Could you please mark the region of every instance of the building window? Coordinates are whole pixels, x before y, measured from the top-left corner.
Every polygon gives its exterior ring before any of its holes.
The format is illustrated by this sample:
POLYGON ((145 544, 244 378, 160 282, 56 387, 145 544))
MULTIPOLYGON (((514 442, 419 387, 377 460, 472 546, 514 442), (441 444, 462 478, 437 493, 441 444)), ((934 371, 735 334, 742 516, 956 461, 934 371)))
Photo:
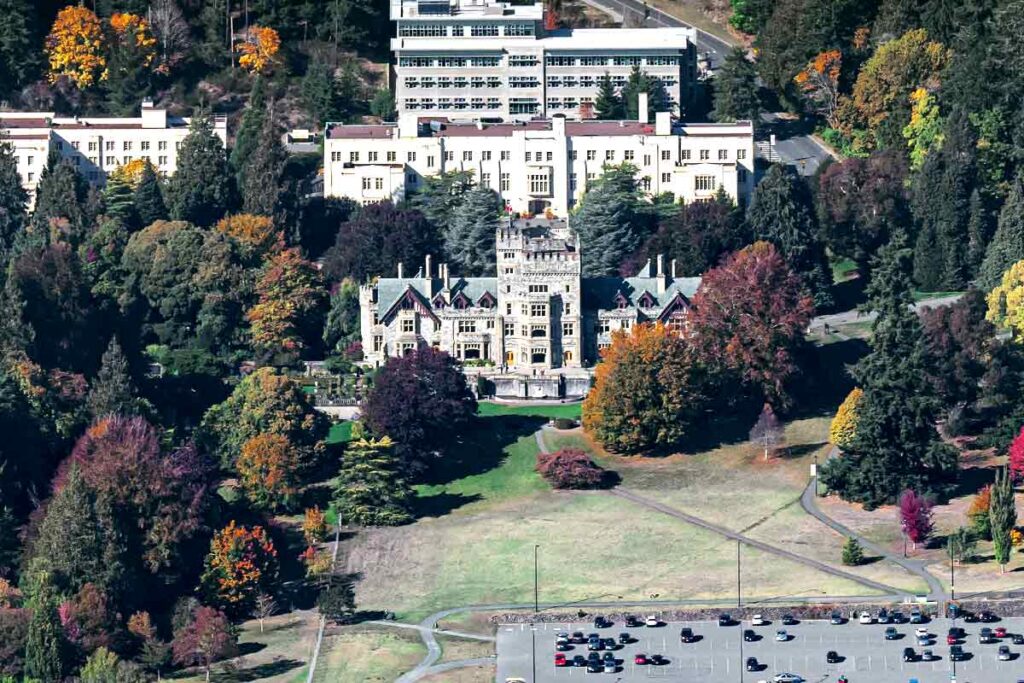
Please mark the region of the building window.
POLYGON ((610 321, 607 319, 600 319, 597 324, 597 330, 599 334, 608 334, 610 331, 610 321))
POLYGON ((661 159, 665 161, 667 161, 671 159, 671 150, 661 150, 661 159))
POLYGON ((574 335, 575 331, 573 322, 562 322, 562 333, 563 337, 570 337, 574 335))
POLYGON ((502 161, 506 161, 510 160, 510 151, 506 150, 502 150, 500 153, 500 160, 502 161))
POLYGON ((510 173, 500 173, 500 192, 508 192, 510 189, 510 173))
POLYGON ((371 188, 371 179, 367 177, 363 177, 365 178, 362 178, 362 188, 364 191, 372 189, 371 188))
POLYGON ((712 176, 695 176, 695 189, 698 191, 711 191, 715 190, 716 186, 715 178, 712 176))
POLYGON ((481 181, 480 183, 482 187, 489 188, 490 184, 491 175, 488 173, 481 173, 481 181))
POLYGON ((130 151, 132 148, 132 142, 130 141, 124 141, 123 144, 123 151, 130 151))
POLYGON ((435 157, 432 155, 428 155, 427 160, 427 166, 432 168, 435 164, 435 157))
POLYGON ((508 302, 506 304, 506 315, 511 316, 512 314, 512 307, 513 309, 512 303, 508 302))
POLYGON ((546 317, 548 314, 548 307, 546 303, 530 303, 530 317, 546 317))
POLYGON ((417 152, 411 151, 407 153, 407 162, 411 163, 416 161, 416 153, 417 152))
POLYGON ((106 163, 108 166, 112 166, 116 164, 116 158, 112 156, 107 156, 106 159, 106 163))
MULTIPOLYGON (((105 144, 105 150, 108 151, 113 151, 115 147, 114 141, 106 141, 105 144)), ((58 143, 58 149, 60 149, 60 143, 58 143)))
POLYGON ((503 326, 504 336, 509 337, 514 336, 515 324, 507 322, 503 326))
POLYGON ((550 194, 550 180, 548 174, 531 174, 529 177, 529 182, 530 194, 537 195, 546 195, 550 194))
POLYGON ((528 286, 528 293, 548 293, 548 285, 532 284, 528 286))
POLYGON ((403 318, 401 321, 401 333, 414 333, 416 330, 416 323, 415 318, 403 318))
POLYGON ((671 174, 669 173, 662 173, 661 176, 661 182, 664 183, 670 183, 671 179, 671 174))
POLYGON ((165 151, 167 148, 167 142, 165 141, 158 141, 158 151, 165 151))
POLYGON ((592 161, 596 160, 596 150, 587 150, 586 154, 586 158, 588 161, 592 161))
MULTIPOLYGON (((563 315, 571 315, 572 311, 572 307, 570 303, 567 302, 563 304, 563 315)), ((568 286, 567 284, 566 289, 568 293, 568 286)))
POLYGON ((126 155, 122 157, 122 164, 126 164, 130 163, 131 159, 131 157, 126 155))
POLYGON ((470 35, 474 37, 491 37, 498 36, 498 26, 495 24, 475 24, 470 27, 470 35))
POLYGON ((681 155, 681 159, 684 161, 689 161, 691 158, 691 150, 682 150, 681 155))
POLYGON ((387 154, 387 161, 392 163, 397 161, 397 153, 394 151, 388 151, 387 154))
POLYGON ((739 168, 737 172, 737 178, 740 183, 745 183, 747 179, 747 173, 746 169, 739 168))
POLYGON ((577 173, 570 173, 570 191, 575 191, 577 188, 577 173))
POLYGON ((377 177, 379 178, 375 178, 375 189, 378 190, 383 190, 383 178, 377 177))
POLYGON ((378 160, 378 153, 375 151, 372 151, 368 152, 368 161, 371 162, 377 162, 378 160))
POLYGON ((710 151, 706 149, 701 149, 700 152, 700 160, 709 160, 710 156, 710 151))
POLYGON ((458 320, 458 333, 476 333, 476 322, 472 320, 458 320))
POLYGON ((166 156, 159 156, 158 159, 158 163, 162 166, 166 165, 168 162, 168 157, 166 156))
POLYGON ((482 151, 482 159, 483 161, 487 161, 491 160, 491 151, 489 150, 486 150, 482 151))
MULTIPOLYGON (((624 160, 627 161, 633 161, 634 159, 634 151, 632 150, 628 150, 624 151, 624 160)), ((647 163, 649 164, 649 160, 647 163)))
POLYGON ((374 335, 373 340, 373 351, 378 353, 382 351, 383 345, 383 335, 374 335))
POLYGON ((723 149, 719 149, 721 150, 718 150, 718 160, 723 161, 727 160, 728 158, 728 150, 723 149))
POLYGON ((93 152, 93 151, 97 151, 97 142, 93 141, 88 143, 88 151, 93 152))
POLYGON ((532 152, 526 150, 525 155, 525 161, 529 163, 532 159, 532 152))
POLYGON ((141 141, 140 146, 141 151, 148 151, 150 148, 150 142, 148 141, 141 141))
POLYGON ((546 351, 542 346, 537 348, 533 348, 531 354, 531 363, 546 363, 547 356, 546 351))
POLYGON ((606 150, 605 155, 605 160, 608 161, 613 161, 614 159, 615 154, 614 150, 606 150))
POLYGON ((354 163, 359 161, 359 152, 357 151, 351 151, 349 157, 349 161, 354 163))
POLYGON ((553 154, 551 151, 547 151, 549 152, 546 152, 546 161, 549 162, 553 161, 553 154))

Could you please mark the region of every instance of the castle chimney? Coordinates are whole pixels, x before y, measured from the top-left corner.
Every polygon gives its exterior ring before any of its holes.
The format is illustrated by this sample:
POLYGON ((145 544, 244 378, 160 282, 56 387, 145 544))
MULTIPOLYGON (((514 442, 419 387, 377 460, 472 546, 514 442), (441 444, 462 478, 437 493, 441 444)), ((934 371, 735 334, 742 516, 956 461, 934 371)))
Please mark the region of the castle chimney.
POLYGON ((645 91, 638 94, 638 122, 642 124, 648 124, 648 95, 645 91))
POLYGON ((443 284, 445 289, 450 289, 449 268, 449 264, 446 263, 441 266, 442 270, 443 284))
POLYGON ((656 273, 657 277, 662 277, 664 274, 664 266, 663 268, 664 257, 662 254, 658 254, 656 260, 656 273))
POLYGON ((397 278, 399 279, 403 279, 403 263, 399 262, 397 266, 397 278))
POLYGON ((428 254, 425 258, 424 278, 429 279, 432 277, 432 256, 428 254))
POLYGON ((670 273, 672 278, 675 279, 677 276, 677 259, 672 259, 670 266, 670 273))

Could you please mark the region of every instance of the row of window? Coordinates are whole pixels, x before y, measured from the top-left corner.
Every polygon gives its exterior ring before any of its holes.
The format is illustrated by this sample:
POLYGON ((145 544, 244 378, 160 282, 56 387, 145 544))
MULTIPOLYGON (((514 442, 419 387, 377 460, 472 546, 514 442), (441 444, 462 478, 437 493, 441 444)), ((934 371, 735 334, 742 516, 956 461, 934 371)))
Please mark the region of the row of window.
MULTIPOLYGON (((397 151, 387 151, 383 153, 371 150, 367 152, 366 161, 370 163, 378 163, 382 161, 389 163, 398 163, 397 151)), ((525 151, 523 160, 528 163, 537 162, 553 162, 553 151, 525 151)), ((622 161, 629 162, 637 161, 635 150, 622 150, 622 161)), ((349 151, 347 162, 359 164, 362 160, 360 151, 349 151)), ((617 150, 605 150, 603 160, 613 162, 617 160, 617 150)), ((472 162, 475 158, 473 150, 462 150, 461 161, 472 162)), ((481 150, 480 161, 491 161, 494 156, 493 150, 481 150)), ((585 150, 586 161, 598 161, 598 150, 585 150)), ((729 157, 729 149, 719 149, 716 154, 719 161, 727 161, 729 157)), ((661 161, 672 161, 672 150, 664 149, 660 151, 661 161)), ((418 157, 416 151, 407 151, 405 163, 414 163, 418 157)), ((498 153, 501 161, 510 161, 511 151, 501 149, 498 153)), ((331 160, 335 162, 345 161, 340 151, 332 151, 331 160)), ((701 149, 699 153, 700 160, 709 160, 711 150, 701 149)), ((455 152, 451 150, 444 151, 445 161, 455 161, 455 152)), ((686 161, 691 160, 691 150, 685 149, 681 151, 681 160, 686 161)), ((643 154, 643 166, 650 166, 652 162, 651 154, 643 154)), ((738 160, 746 160, 746 149, 738 149, 736 155, 738 160)), ((571 161, 578 161, 578 150, 571 150, 571 161)), ((167 157, 159 157, 160 166, 166 164, 167 157)), ((107 165, 113 165, 117 161, 111 161, 114 157, 108 157, 107 165)), ((432 157, 428 157, 428 165, 433 167, 432 157)), ((131 157, 124 157, 127 161, 131 157)))
POLYGON ((679 62, 679 56, 618 56, 610 57, 598 56, 580 57, 547 55, 545 62, 547 66, 677 66, 679 62))
POLYGON ((501 58, 494 56, 466 57, 449 57, 399 57, 399 67, 422 68, 459 68, 466 67, 491 68, 500 66, 501 58))
POLYGON ((501 100, 497 98, 487 98, 486 102, 481 98, 470 98, 467 102, 466 98, 440 98, 436 101, 432 98, 406 98, 404 101, 406 110, 413 110, 454 109, 458 110, 473 109, 485 109, 493 110, 502 109, 501 100))
MULTIPOLYGON (((444 89, 451 88, 485 88, 498 88, 503 86, 502 79, 495 76, 489 77, 474 77, 470 78, 462 77, 439 77, 435 79, 431 77, 408 77, 403 80, 404 86, 411 89, 419 88, 432 89, 436 87, 444 89)), ((510 87, 522 87, 513 84, 510 78, 510 87)))
MULTIPOLYGON (((121 143, 121 151, 133 151, 134 147, 134 141, 126 140, 121 143)), ((110 140, 104 141, 104 151, 114 151, 116 148, 116 141, 110 140)), ((92 152, 99 151, 99 141, 89 141, 87 144, 87 151, 92 152)), ((149 151, 151 148, 151 141, 139 141, 139 151, 149 151)), ((157 151, 165 151, 168 147, 167 141, 157 141, 157 151)), ((58 151, 64 151, 64 142, 59 140, 55 142, 55 146, 58 151)), ((72 141, 69 146, 75 150, 80 150, 80 141, 72 141)), ((175 150, 180 149, 181 141, 175 141, 175 150)))
POLYGON ((513 37, 535 36, 534 24, 528 22, 520 23, 486 22, 472 23, 467 25, 430 22, 403 22, 398 25, 398 37, 496 37, 501 35, 513 37))

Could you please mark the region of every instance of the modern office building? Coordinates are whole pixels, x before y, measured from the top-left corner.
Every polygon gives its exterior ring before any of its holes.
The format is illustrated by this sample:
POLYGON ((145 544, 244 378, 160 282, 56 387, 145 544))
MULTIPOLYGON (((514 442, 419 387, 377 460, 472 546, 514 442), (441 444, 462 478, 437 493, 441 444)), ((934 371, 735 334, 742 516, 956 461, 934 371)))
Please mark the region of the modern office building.
POLYGON ((535 215, 550 212, 563 218, 607 165, 634 164, 641 189, 650 195, 669 193, 686 202, 710 200, 721 188, 740 205, 749 201, 754 185, 754 144, 752 123, 712 124, 685 124, 674 121, 668 112, 657 113, 655 122, 645 121, 641 107, 641 119, 625 121, 569 120, 562 116, 526 122, 491 123, 422 119, 411 113, 400 115, 398 124, 356 125, 328 124, 324 145, 324 196, 349 197, 360 203, 403 200, 419 188, 425 177, 456 170, 472 171, 477 182, 498 192, 512 212, 535 215))
POLYGON ((545 28, 545 2, 486 0, 390 0, 391 19, 396 23, 396 37, 391 41, 395 60, 395 92, 398 111, 430 116, 503 120, 525 120, 562 114, 570 118, 592 118, 599 79, 607 72, 617 86, 623 85, 634 66, 662 82, 677 112, 690 101, 697 72, 694 28, 589 29, 551 30, 545 28))
MULTIPOLYGON (((178 150, 188 131, 190 119, 170 116, 165 109, 155 108, 149 100, 143 101, 139 117, 61 117, 52 112, 0 112, 0 141, 13 145, 19 175, 33 200, 37 183, 52 150, 73 163, 85 179, 94 184, 103 185, 109 172, 135 159, 146 158, 164 175, 171 175, 176 171, 178 150)), ((214 132, 226 146, 227 139, 226 117, 214 117, 214 132)))

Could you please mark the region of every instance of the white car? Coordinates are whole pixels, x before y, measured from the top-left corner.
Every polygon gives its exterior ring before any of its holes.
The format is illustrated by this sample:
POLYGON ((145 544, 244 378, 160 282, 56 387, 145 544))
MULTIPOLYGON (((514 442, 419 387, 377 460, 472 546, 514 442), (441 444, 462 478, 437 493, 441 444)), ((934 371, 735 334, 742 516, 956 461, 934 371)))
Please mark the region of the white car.
POLYGON ((930 638, 930 634, 928 629, 924 627, 918 627, 915 631, 915 636, 919 638, 930 638))
POLYGON ((763 626, 767 624, 767 621, 762 617, 764 616, 760 614, 756 614, 752 617, 751 622, 753 626, 763 626))
POLYGON ((801 683, 804 679, 800 676, 796 674, 784 672, 776 675, 773 678, 774 683, 801 683))
POLYGON ((859 623, 865 625, 869 625, 873 623, 873 619, 870 613, 866 611, 862 611, 859 616, 859 623))
POLYGON ((660 625, 660 620, 654 615, 648 615, 645 619, 645 625, 648 627, 656 627, 660 625))

